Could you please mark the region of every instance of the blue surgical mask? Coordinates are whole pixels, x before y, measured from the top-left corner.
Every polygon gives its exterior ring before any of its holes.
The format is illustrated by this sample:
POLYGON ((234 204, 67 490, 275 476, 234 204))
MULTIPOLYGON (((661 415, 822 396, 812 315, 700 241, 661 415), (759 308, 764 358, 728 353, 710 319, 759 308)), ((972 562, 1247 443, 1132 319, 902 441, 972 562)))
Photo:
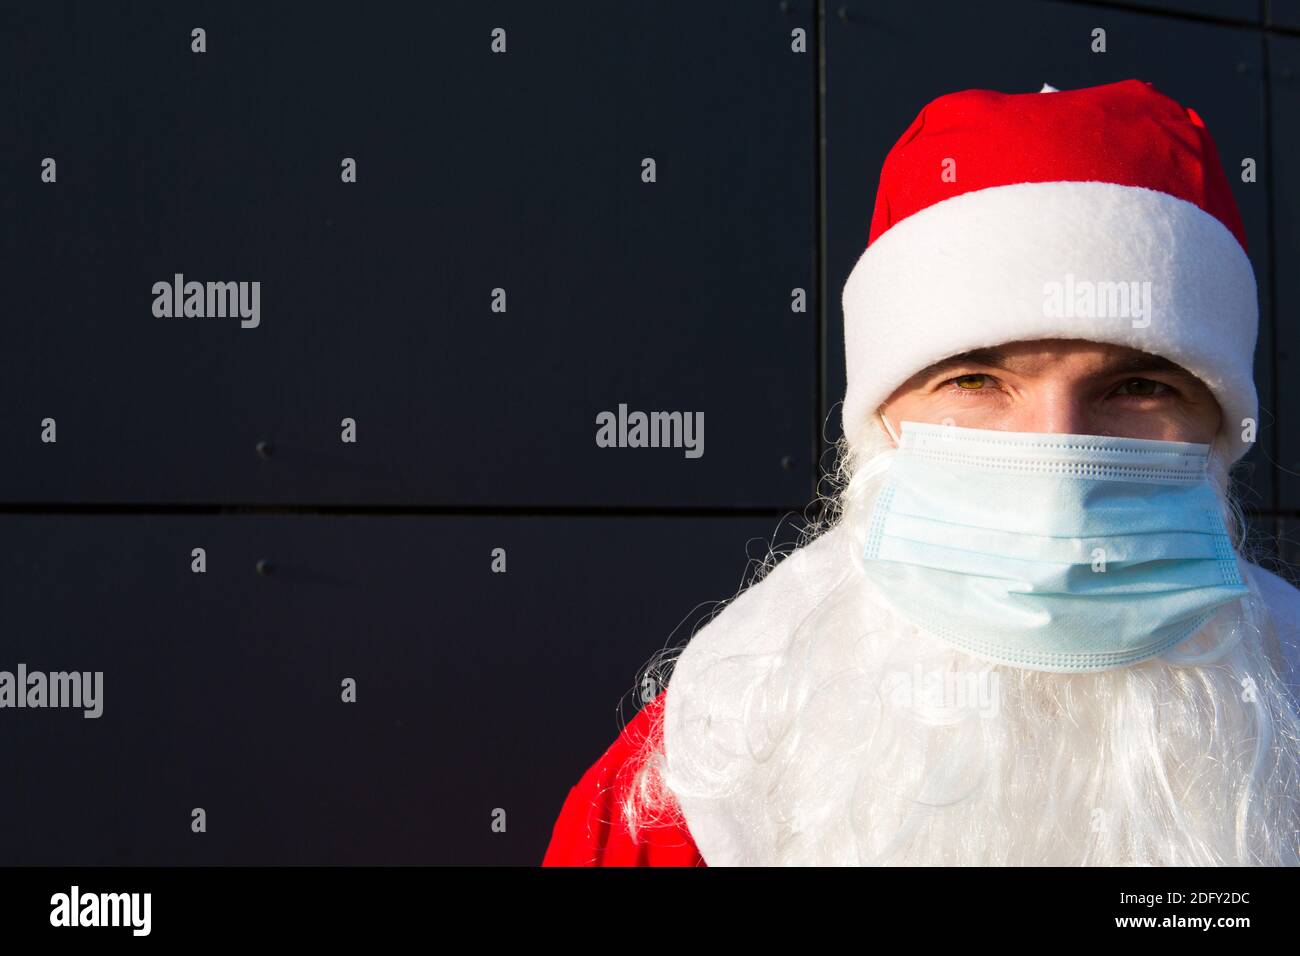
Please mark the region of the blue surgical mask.
POLYGON ((1247 594, 1214 489, 1207 477, 1208 444, 1116 437, 989 430, 903 421, 902 436, 871 514, 863 568, 902 617, 952 646, 982 659, 1034 670, 1083 673, 1125 666, 1159 655, 1193 635, 1224 605, 1247 594))

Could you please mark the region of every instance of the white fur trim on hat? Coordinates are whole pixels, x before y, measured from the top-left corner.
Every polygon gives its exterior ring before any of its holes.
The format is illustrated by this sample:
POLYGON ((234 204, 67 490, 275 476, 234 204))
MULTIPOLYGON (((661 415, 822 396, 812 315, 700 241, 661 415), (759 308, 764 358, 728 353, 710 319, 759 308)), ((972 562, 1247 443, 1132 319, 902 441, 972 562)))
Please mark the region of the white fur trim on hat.
POLYGON ((893 225, 863 252, 848 278, 842 292, 847 374, 842 423, 850 444, 856 447, 878 408, 905 381, 937 360, 969 350, 1023 340, 1054 338, 1084 339, 1130 347, 1164 356, 1199 377, 1214 394, 1224 413, 1219 437, 1234 462, 1251 449, 1242 438, 1243 420, 1257 421, 1258 401, 1252 370, 1259 318, 1255 277, 1247 254, 1227 227, 1193 203, 1145 188, 1098 182, 1051 182, 1008 185, 970 192, 934 204, 893 225), (1117 282, 1136 292, 1126 312, 1117 282), (1096 292, 1092 314, 1086 313, 1089 288, 1096 292), (1144 289, 1149 291, 1149 311, 1143 308, 1144 289))

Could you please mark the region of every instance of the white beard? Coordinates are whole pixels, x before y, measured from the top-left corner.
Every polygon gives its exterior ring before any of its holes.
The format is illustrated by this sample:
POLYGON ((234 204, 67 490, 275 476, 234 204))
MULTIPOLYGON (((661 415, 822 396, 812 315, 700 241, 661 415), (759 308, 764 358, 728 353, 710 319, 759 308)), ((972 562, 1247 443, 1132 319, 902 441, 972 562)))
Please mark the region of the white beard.
POLYGON ((1249 596, 1223 608, 1196 636, 1156 660, 1100 673, 1058 674, 982 662, 942 643, 897 617, 857 569, 865 523, 887 457, 867 462, 844 491, 842 520, 738 597, 687 646, 674 668, 664 711, 664 748, 641 768, 631 823, 649 820, 662 810, 653 797, 679 806, 707 865, 1296 865, 1300 801, 1300 726, 1295 701, 1264 649, 1272 638, 1269 608, 1251 576, 1249 596), (976 693, 974 699, 934 701, 927 692, 945 674, 976 693))

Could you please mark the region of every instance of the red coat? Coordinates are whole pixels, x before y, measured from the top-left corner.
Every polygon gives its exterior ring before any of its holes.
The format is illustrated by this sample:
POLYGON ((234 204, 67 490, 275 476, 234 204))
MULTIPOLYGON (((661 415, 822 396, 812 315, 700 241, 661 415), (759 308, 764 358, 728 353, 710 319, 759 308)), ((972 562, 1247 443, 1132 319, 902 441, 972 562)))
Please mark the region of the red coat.
POLYGON ((705 866, 684 822, 642 828, 635 843, 617 809, 619 798, 626 793, 651 734, 658 740, 662 734, 661 717, 665 691, 630 720, 614 742, 570 790, 556 823, 542 866, 705 866))

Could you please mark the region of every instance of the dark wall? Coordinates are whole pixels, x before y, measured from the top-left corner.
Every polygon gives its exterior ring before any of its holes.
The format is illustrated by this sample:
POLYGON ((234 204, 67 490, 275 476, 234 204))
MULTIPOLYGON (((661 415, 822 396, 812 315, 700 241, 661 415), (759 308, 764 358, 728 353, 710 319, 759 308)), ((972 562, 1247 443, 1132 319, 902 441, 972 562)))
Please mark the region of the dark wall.
POLYGON ((1235 184, 1260 285, 1263 321, 1257 357, 1263 432, 1243 474, 1256 528, 1300 559, 1300 399, 1291 374, 1300 357, 1300 4, 1162 0, 1145 5, 895 0, 611 3, 0 2, 0 243, 7 310, 0 372, 0 669, 103 671, 105 713, 0 709, 0 863, 537 863, 564 796, 637 708, 637 671, 660 649, 682 643, 768 550, 791 541, 837 433, 843 369, 839 291, 863 246, 882 157, 924 103, 945 91, 984 86, 1011 92, 1145 78, 1206 117, 1230 174, 1254 156, 1260 181, 1235 184), (185 280, 260 283, 259 324, 245 329, 238 317, 156 317, 153 284, 185 280), (597 415, 626 409, 703 415, 703 449, 598 447, 597 415), (1109 53, 1088 51, 1093 27, 1107 29, 1109 53), (193 808, 207 811, 207 833, 190 832, 193 808), (339 700, 344 678, 357 681, 356 703, 339 700), (207 52, 191 51, 193 28, 206 30, 207 52), (356 159, 357 182, 341 181, 345 157, 356 159), (57 161, 57 182, 41 181, 45 158, 57 161), (490 48, 496 27, 506 30, 506 53, 490 48))

